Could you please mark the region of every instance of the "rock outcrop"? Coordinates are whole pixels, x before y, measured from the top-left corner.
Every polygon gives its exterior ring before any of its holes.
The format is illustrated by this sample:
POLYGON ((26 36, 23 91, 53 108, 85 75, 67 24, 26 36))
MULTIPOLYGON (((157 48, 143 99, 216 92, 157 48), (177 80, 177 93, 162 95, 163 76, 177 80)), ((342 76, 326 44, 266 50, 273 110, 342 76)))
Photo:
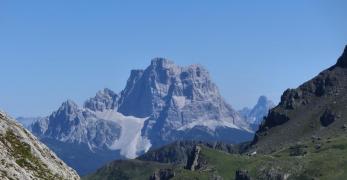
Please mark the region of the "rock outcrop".
POLYGON ((249 171, 243 170, 237 170, 235 174, 235 180, 251 180, 251 178, 248 172, 249 171))
POLYGON ((187 169, 191 171, 194 171, 198 169, 200 165, 199 164, 199 159, 200 153, 202 149, 200 146, 195 146, 195 147, 191 153, 191 154, 188 159, 187 163, 186 168, 187 169))
POLYGON ((169 180, 175 177, 175 172, 171 169, 161 169, 159 170, 154 172, 154 174, 148 179, 153 180, 169 180))
POLYGON ((44 145, 34 136, 19 124, 5 114, 0 111, 0 155, 1 159, 0 168, 0 179, 9 180, 17 179, 19 180, 42 179, 57 179, 76 180, 80 179, 76 172, 71 168, 69 167, 44 145))
POLYGON ((337 117, 336 113, 335 113, 330 110, 326 110, 323 114, 320 119, 320 121, 322 125, 322 126, 326 127, 333 123, 337 118, 337 117))

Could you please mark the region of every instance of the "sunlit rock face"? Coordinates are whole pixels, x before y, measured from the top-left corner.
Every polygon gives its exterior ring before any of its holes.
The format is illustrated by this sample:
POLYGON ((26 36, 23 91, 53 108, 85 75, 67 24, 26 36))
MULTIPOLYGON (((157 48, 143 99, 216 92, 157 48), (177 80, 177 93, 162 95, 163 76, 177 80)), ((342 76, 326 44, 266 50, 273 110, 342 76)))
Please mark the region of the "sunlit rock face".
POLYGON ((59 159, 56 155, 43 144, 39 140, 13 119, 12 119, 4 113, 0 111, 0 156, 1 160, 0 169, 1 173, 0 174, 1 179, 9 180, 12 179, 55 179, 78 180, 80 179, 76 172, 59 159))
MULTIPOLYGON (((220 128, 223 132, 227 129, 239 132, 248 132, 248 125, 231 106, 223 100, 216 85, 212 82, 208 71, 200 65, 193 65, 186 67, 181 67, 175 64, 171 61, 163 58, 156 58, 151 61, 151 65, 144 70, 133 71, 125 89, 121 93, 118 111, 126 115, 141 117, 149 117, 142 132, 150 138, 154 145, 158 146, 180 139, 196 139, 217 140, 224 137, 218 137, 216 130, 220 128)), ((229 142, 237 142, 237 139, 230 135, 229 142)))

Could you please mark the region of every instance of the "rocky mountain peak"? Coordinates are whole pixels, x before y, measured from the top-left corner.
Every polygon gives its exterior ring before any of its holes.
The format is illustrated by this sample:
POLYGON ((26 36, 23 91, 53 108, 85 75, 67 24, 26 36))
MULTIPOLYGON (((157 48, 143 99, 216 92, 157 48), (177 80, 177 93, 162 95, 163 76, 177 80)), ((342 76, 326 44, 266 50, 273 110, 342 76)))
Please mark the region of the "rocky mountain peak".
POLYGON ((127 82, 125 89, 121 92, 121 96, 119 102, 119 106, 118 111, 126 115, 131 115, 139 117, 147 117, 151 115, 158 108, 162 108, 162 102, 159 102, 160 99, 168 93, 170 85, 176 81, 178 75, 181 71, 181 68, 177 66, 171 61, 164 58, 153 58, 149 67, 144 70, 133 70, 127 82))
POLYGON ((119 97, 118 94, 107 88, 104 89, 99 91, 98 91, 95 97, 91 98, 84 103, 84 107, 94 111, 103 111, 109 109, 116 109, 117 107, 117 102, 119 97))
POLYGON ((111 90, 107 88, 104 89, 97 92, 96 97, 100 98, 105 97, 111 97, 116 95, 116 93, 111 90))
POLYGON ((257 109, 262 108, 266 111, 267 111, 273 107, 275 106, 275 104, 265 96, 260 96, 257 102, 257 103, 253 109, 257 109))
POLYGON ((151 66, 154 67, 161 67, 165 68, 169 67, 173 65, 175 65, 174 62, 165 58, 159 57, 155 58, 154 57, 151 61, 151 66))
POLYGON ((336 66, 343 67, 343 68, 347 68, 347 45, 346 45, 343 53, 339 59, 338 60, 336 66))
POLYGON ((151 61, 151 65, 143 71, 138 70, 134 72, 133 70, 126 87, 122 92, 119 104, 119 111, 126 115, 131 115, 139 117, 147 117, 162 110, 171 100, 177 102, 179 107, 183 106, 186 99, 195 100, 203 100, 210 99, 221 100, 220 95, 216 86, 212 82, 206 69, 199 65, 193 65, 186 67, 181 67, 175 64, 171 61, 163 58, 156 58, 151 61))
POLYGON ((65 112, 67 114, 72 114, 79 108, 77 104, 73 101, 72 100, 68 100, 64 102, 63 102, 58 111, 61 112, 65 112))
POLYGON ((258 100, 257 104, 267 104, 269 101, 267 97, 265 96, 260 96, 258 100))
POLYGON ((266 116, 267 115, 269 110, 275 106, 275 104, 265 96, 260 96, 256 104, 252 109, 248 108, 244 108, 240 111, 239 112, 249 123, 253 125, 252 129, 257 130, 258 126, 263 120, 264 116, 266 116))

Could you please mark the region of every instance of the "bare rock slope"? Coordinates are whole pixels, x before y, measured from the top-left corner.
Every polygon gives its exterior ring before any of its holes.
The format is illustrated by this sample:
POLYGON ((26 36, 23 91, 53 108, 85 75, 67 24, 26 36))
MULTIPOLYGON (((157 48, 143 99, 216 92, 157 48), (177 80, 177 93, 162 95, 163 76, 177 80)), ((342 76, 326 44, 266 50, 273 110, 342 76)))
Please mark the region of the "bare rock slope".
POLYGON ((80 179, 76 172, 62 161, 51 151, 34 136, 30 132, 26 130, 19 124, 10 118, 4 113, 0 112, 0 157, 1 161, 0 166, 0 179, 9 180, 16 179, 20 180, 41 179, 46 179, 48 180, 53 179, 76 180, 80 179))

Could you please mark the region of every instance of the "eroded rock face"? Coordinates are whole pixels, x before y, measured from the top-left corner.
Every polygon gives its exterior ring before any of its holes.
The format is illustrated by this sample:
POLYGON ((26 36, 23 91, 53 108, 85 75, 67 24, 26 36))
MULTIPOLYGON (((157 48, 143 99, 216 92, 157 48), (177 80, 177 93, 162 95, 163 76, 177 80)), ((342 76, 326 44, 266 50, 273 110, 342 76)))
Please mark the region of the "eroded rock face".
POLYGON ((288 116, 286 114, 280 113, 276 111, 272 110, 269 114, 264 124, 261 128, 260 130, 265 130, 263 129, 274 127, 282 124, 290 120, 288 116), (266 127, 265 125, 266 123, 266 127))
POLYGON ((94 98, 91 98, 85 102, 84 107, 94 111, 102 111, 106 110, 117 109, 118 105, 117 106, 119 96, 111 90, 106 88, 105 89, 98 92, 94 98))
POLYGON ((194 171, 198 169, 199 167, 199 158, 201 150, 201 147, 199 146, 195 146, 194 150, 192 151, 187 163, 186 169, 189 169, 190 171, 194 171))
POLYGON ((293 89, 289 89, 285 91, 282 96, 281 99, 280 105, 284 106, 287 109, 293 109, 299 105, 301 104, 298 101, 300 98, 302 94, 301 91, 300 91, 293 89))
POLYGON ((20 125, 3 113, 0 112, 0 157, 1 161, 0 166, 0 178, 5 180, 16 179, 20 180, 41 179, 59 179, 76 180, 80 179, 76 172, 69 167, 44 145, 29 132, 20 125))
POLYGON ((62 142, 75 143, 84 143, 89 145, 91 149, 97 148, 102 149, 106 146, 110 147, 113 143, 115 141, 120 137, 121 129, 120 125, 115 122, 104 120, 99 118, 92 112, 79 108, 77 104, 70 100, 63 103, 60 108, 46 119, 46 121, 38 121, 32 125, 32 132, 36 135, 41 138, 48 138, 58 140, 62 142))
POLYGON ((149 117, 142 132, 153 140, 155 147, 177 140, 185 136, 185 131, 195 128, 200 128, 199 125, 205 127, 204 132, 210 133, 213 138, 216 126, 230 127, 230 125, 234 125, 242 130, 248 129, 248 125, 238 113, 231 108, 221 97, 217 87, 211 80, 209 74, 206 69, 199 65, 193 65, 186 67, 181 67, 166 59, 160 58, 152 60, 150 67, 143 71, 133 71, 129 79, 126 87, 121 94, 118 111, 124 114, 139 117, 149 117))

